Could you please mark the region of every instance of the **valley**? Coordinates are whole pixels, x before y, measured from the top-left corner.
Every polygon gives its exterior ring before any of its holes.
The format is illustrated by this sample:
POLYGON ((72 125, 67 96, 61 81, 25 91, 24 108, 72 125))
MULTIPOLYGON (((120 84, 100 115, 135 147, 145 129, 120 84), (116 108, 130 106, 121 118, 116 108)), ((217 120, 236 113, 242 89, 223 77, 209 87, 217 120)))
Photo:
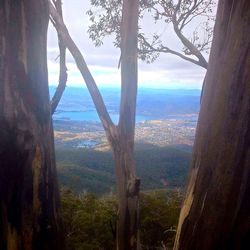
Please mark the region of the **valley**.
MULTIPOLYGON (((138 176, 141 180, 141 190, 147 190, 167 188, 170 189, 182 188, 185 184, 187 176, 194 138, 198 115, 199 105, 199 92, 190 90, 143 90, 138 93, 137 116, 137 121, 135 131, 135 158, 138 176)), ((69 188, 76 193, 91 192, 98 194, 112 193, 115 192, 115 181, 113 160, 111 151, 102 126, 86 91, 81 89, 68 88, 54 116, 54 130, 57 164, 60 186, 69 188)), ((118 123, 119 101, 119 90, 108 90, 104 89, 103 95, 114 123, 118 123)))

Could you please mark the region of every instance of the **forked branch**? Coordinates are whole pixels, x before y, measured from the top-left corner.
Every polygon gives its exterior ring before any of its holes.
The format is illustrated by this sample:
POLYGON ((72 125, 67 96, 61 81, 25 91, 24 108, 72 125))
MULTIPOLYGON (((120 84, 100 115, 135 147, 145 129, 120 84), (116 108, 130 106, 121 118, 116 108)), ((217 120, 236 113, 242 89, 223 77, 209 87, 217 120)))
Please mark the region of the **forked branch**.
POLYGON ((62 19, 55 8, 53 4, 49 0, 49 5, 50 15, 53 24, 57 31, 58 35, 63 43, 68 49, 72 55, 81 74, 84 80, 89 91, 95 106, 98 114, 109 140, 111 140, 114 135, 114 125, 112 121, 105 105, 103 99, 95 81, 85 61, 83 56, 73 40, 72 39, 62 19))

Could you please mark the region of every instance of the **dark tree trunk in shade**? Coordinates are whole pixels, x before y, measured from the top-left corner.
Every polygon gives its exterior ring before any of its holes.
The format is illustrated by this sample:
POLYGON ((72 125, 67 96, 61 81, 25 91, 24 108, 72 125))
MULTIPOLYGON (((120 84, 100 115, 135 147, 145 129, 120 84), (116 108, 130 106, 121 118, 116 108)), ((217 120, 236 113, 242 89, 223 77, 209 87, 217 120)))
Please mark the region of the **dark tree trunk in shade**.
POLYGON ((48 87, 47 62, 46 57, 48 14, 48 5, 46 0, 0 0, 0 132, 0 250, 50 250, 63 249, 61 234, 61 225, 58 213, 59 197, 56 175, 53 138, 53 129, 51 121, 48 87))
POLYGON ((219 3, 213 43, 211 52, 198 125, 189 182, 186 196, 180 217, 176 240, 174 249, 185 250, 201 250, 250 249, 250 0, 220 0, 219 3))

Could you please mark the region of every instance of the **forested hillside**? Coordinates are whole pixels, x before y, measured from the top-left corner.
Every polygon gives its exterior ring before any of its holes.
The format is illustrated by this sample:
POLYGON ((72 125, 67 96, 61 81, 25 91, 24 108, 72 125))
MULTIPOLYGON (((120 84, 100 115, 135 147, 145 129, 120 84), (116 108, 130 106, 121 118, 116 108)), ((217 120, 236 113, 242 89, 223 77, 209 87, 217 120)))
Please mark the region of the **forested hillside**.
MULTIPOLYGON (((60 184, 69 188, 76 193, 80 193, 84 191, 93 192, 99 194, 103 194, 115 191, 115 183, 114 168, 112 154, 110 151, 105 152, 97 151, 93 149, 81 149, 63 150, 58 149, 56 152, 57 162, 57 166, 60 184)), ((141 179, 141 184, 142 190, 146 190, 162 188, 182 188, 184 187, 189 167, 191 156, 191 146, 180 145, 163 147, 159 147, 148 144, 137 144, 135 150, 135 157, 138 175, 141 179)))

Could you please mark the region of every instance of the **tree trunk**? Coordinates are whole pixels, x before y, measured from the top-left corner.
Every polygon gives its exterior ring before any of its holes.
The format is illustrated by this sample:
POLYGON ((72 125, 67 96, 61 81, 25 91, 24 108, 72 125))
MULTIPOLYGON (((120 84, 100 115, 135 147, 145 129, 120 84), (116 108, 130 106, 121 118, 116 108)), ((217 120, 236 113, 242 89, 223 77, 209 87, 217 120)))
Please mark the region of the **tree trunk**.
POLYGON ((118 144, 114 147, 115 173, 116 171, 119 212, 117 227, 117 249, 122 250, 139 249, 139 233, 138 229, 139 217, 139 194, 140 180, 136 178, 133 151, 131 147, 127 147, 126 142, 121 136, 118 144), (125 145, 120 145, 124 143, 125 141, 125 145))
POLYGON ((48 87, 46 48, 47 44, 48 6, 46 0, 21 0, 17 1, 1 0, 0 5, 0 132, 0 250, 50 250, 63 249, 63 243, 60 230, 61 226, 58 213, 59 197, 56 174, 53 138, 53 129, 51 121, 48 87))
POLYGON ((194 149, 193 159, 190 178, 186 196, 180 216, 175 245, 175 249, 185 250, 238 249, 250 249, 250 70, 250 4, 249 0, 242 0, 232 1, 220 0, 218 10, 213 43, 204 90, 194 149))
POLYGON ((117 249, 122 250, 134 250, 139 249, 139 234, 138 230, 139 218, 139 194, 140 180, 136 178, 136 171, 134 157, 134 145, 135 129, 136 109, 137 87, 138 76, 137 69, 137 55, 138 23, 138 18, 139 0, 124 0, 122 10, 121 39, 121 91, 120 114, 119 124, 117 128, 118 140, 114 145, 111 140, 111 145, 113 148, 115 163, 115 169, 117 180, 117 185, 119 208, 119 212, 117 232, 117 249))

